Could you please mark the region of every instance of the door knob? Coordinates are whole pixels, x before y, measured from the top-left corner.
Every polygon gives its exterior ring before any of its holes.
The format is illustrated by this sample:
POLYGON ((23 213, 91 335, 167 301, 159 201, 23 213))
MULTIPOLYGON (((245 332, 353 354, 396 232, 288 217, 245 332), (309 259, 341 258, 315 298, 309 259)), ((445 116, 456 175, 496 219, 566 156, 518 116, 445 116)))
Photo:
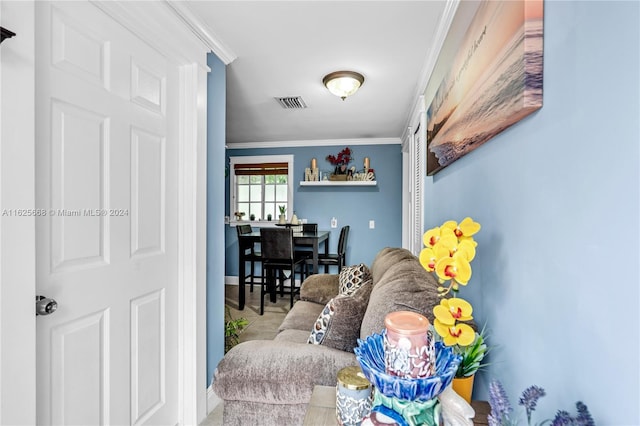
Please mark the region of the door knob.
POLYGON ((36 315, 48 315, 56 311, 57 307, 57 303, 54 299, 48 298, 37 294, 36 299, 36 315))

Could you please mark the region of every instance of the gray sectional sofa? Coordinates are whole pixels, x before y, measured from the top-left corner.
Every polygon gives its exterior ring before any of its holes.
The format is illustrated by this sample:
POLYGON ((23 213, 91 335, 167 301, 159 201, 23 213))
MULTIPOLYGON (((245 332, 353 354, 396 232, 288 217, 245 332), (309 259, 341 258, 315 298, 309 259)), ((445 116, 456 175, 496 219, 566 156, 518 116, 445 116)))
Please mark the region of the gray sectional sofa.
POLYGON ((352 341, 344 350, 331 347, 331 343, 313 344, 307 343, 313 327, 326 304, 339 293, 339 276, 335 274, 321 274, 309 276, 302 285, 300 297, 282 323, 275 339, 270 341, 264 340, 247 341, 236 346, 227 353, 216 369, 213 386, 214 391, 224 402, 224 425, 249 425, 302 424, 314 385, 335 386, 337 372, 345 366, 359 365, 351 348, 357 346, 356 339, 380 332, 384 327, 384 317, 392 311, 408 310, 420 313, 433 321, 432 307, 439 303, 437 280, 421 266, 417 258, 407 250, 399 248, 385 248, 379 252, 369 268, 371 277, 370 288, 360 294, 359 299, 364 301, 364 307, 354 300, 340 306, 348 318, 339 325, 333 317, 327 336, 339 334, 336 347, 352 341))

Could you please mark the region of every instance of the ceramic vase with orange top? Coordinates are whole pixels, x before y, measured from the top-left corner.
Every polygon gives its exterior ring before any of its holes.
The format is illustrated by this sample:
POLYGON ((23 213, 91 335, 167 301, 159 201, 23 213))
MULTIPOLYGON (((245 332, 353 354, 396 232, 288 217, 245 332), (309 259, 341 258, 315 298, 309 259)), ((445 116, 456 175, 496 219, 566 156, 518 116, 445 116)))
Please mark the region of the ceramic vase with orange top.
POLYGON ((435 374, 435 343, 428 319, 424 316, 414 312, 406 311, 397 311, 389 314, 385 317, 384 356, 386 373, 395 376, 405 378, 422 378, 429 377, 435 374))

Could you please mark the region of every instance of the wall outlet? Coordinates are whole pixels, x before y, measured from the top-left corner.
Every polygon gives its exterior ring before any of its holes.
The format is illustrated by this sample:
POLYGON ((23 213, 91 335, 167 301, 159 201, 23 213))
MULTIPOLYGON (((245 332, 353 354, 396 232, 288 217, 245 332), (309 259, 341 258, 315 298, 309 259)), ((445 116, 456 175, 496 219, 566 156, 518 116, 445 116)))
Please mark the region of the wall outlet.
POLYGON ((338 224, 337 226, 337 219, 334 217, 332 217, 331 222, 331 228, 337 228, 338 224))
POLYGON ((375 222, 374 220, 370 220, 369 223, 369 229, 375 229, 375 222))

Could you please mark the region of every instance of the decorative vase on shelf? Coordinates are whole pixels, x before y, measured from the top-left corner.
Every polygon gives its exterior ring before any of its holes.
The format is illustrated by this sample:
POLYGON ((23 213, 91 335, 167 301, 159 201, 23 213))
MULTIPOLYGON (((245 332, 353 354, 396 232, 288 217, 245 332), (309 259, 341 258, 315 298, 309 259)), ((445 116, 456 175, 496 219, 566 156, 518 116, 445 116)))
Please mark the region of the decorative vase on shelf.
POLYGON ((291 219, 291 225, 298 225, 299 223, 299 221, 295 211, 294 211, 292 216, 291 219))
POLYGON ((284 214, 280 214, 279 217, 279 222, 277 223, 282 224, 286 224, 286 215, 284 214))
POLYGON ((459 395, 465 399, 467 403, 471 404, 471 399, 473 388, 474 378, 475 374, 467 377, 459 377, 461 378, 456 377, 453 379, 452 386, 453 390, 459 395))

